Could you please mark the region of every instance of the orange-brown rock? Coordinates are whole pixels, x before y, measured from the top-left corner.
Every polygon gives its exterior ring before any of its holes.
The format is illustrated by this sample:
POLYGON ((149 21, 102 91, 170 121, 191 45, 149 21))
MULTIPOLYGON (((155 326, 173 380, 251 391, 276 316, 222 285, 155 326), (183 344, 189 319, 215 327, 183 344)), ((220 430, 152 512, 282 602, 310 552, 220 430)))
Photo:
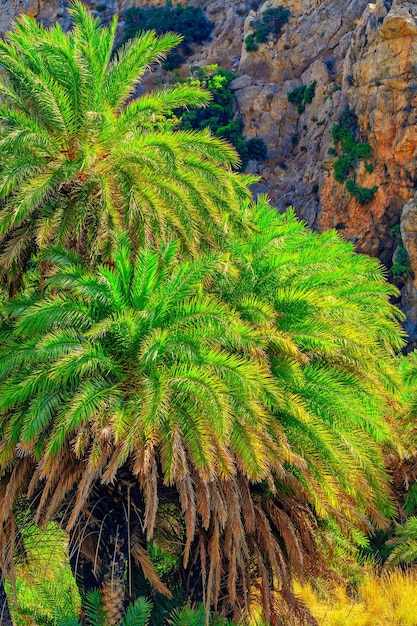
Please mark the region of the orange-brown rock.
POLYGON ((340 186, 330 178, 324 187, 321 197, 321 213, 317 224, 321 229, 335 226, 342 218, 347 225, 344 235, 357 241, 361 250, 380 257, 387 263, 392 252, 388 241, 390 228, 399 221, 402 207, 407 200, 414 195, 414 187, 417 180, 417 98, 416 94, 417 78, 415 68, 417 48, 417 8, 415 4, 404 3, 399 6, 393 6, 385 16, 379 4, 377 16, 369 7, 358 25, 347 56, 348 61, 344 67, 345 102, 354 109, 359 119, 363 135, 371 144, 375 169, 371 176, 362 169, 358 174, 358 184, 369 187, 375 184, 380 186, 373 202, 358 207, 357 202, 347 196, 335 207, 334 198, 340 186))

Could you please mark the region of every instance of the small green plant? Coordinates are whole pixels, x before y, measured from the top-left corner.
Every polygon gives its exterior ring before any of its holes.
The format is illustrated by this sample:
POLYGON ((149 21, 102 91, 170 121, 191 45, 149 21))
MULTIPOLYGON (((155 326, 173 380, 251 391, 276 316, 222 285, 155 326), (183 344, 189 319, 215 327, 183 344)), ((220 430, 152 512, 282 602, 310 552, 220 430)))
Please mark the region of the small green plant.
POLYGON ((269 32, 276 36, 279 36, 284 25, 288 22, 291 15, 291 11, 287 8, 282 6, 279 6, 274 8, 270 8, 264 11, 262 15, 262 23, 268 27, 269 32))
POLYGON ((355 157, 351 154, 344 154, 333 164, 334 174, 335 180, 340 183, 344 183, 348 178, 351 173, 355 167, 355 157))
POLYGON ((306 87, 304 95, 304 103, 307 104, 311 104, 312 101, 315 95, 315 91, 317 83, 318 82, 314 80, 310 85, 306 87))
POLYGON ((397 249, 396 249, 392 267, 391 268, 392 275, 395 280, 404 280, 406 277, 411 275, 411 269, 409 256, 407 250, 404 245, 402 238, 399 224, 398 224, 392 228, 390 232, 391 234, 396 235, 397 239, 397 249))
POLYGON ((313 81, 309 86, 302 85, 293 89, 293 90, 287 93, 287 97, 289 102, 294 104, 297 106, 297 110, 299 114, 303 113, 305 110, 305 105, 311 103, 314 97, 317 83, 317 81, 313 81))
POLYGON ((263 139, 258 137, 248 139, 246 142, 248 151, 248 160, 255 160, 262 161, 266 159, 267 155, 267 147, 263 139))
POLYGON ((270 32, 267 24, 262 21, 264 20, 256 20, 251 23, 251 25, 254 30, 254 37, 257 43, 267 43, 270 32))
POLYGON ((255 37, 252 33, 245 38, 245 48, 247 52, 253 52, 258 50, 259 48, 258 44, 256 42, 255 37))
POLYGON ((281 34, 282 27, 288 22, 291 12, 287 7, 279 6, 274 8, 270 8, 264 11, 260 19, 252 22, 253 34, 248 35, 245 40, 245 47, 247 52, 252 52, 258 50, 258 44, 267 42, 270 35, 277 37, 281 34))
POLYGON ((371 163, 365 163, 365 169, 369 174, 373 173, 374 169, 374 165, 371 163))

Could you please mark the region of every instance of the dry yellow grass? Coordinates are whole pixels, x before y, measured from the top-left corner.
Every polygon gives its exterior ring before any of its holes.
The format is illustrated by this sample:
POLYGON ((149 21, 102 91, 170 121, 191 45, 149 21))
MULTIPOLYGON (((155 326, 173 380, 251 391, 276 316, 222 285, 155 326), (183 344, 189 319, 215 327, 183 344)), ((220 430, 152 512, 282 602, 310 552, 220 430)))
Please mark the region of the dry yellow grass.
POLYGON ((297 586, 297 594, 308 606, 317 620, 320 626, 417 626, 417 572, 403 572, 395 570, 378 576, 374 573, 368 573, 363 582, 358 588, 354 598, 348 596, 345 589, 341 587, 336 588, 324 598, 320 597, 310 586, 297 586))

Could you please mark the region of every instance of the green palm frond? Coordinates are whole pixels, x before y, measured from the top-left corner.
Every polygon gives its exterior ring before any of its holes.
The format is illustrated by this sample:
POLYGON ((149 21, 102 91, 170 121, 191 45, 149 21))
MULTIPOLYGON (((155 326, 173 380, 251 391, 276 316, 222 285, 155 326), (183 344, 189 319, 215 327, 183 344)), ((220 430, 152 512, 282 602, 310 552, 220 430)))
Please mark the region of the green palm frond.
POLYGON ((414 563, 417 559, 417 517, 410 517, 405 523, 404 525, 397 525, 396 536, 387 542, 387 543, 393 547, 388 557, 388 562, 392 565, 397 565, 401 563, 408 564, 414 563))

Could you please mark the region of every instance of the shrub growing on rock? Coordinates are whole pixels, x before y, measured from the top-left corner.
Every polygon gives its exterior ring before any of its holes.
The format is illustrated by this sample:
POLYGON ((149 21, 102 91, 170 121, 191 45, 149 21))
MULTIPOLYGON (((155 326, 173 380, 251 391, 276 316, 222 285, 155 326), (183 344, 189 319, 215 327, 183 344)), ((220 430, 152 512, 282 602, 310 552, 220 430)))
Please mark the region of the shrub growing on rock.
POLYGON ((191 52, 191 43, 201 44, 207 40, 213 27, 213 23, 209 21, 200 7, 183 6, 178 3, 174 8, 170 2, 166 5, 147 8, 132 7, 125 12, 126 23, 125 40, 132 38, 140 31, 155 30, 158 35, 168 32, 176 32, 182 34, 184 38, 179 51, 174 51, 169 54, 164 64, 165 69, 171 70, 181 65, 185 56, 191 52))
POLYGON ((241 160, 240 170, 245 170, 250 159, 265 160, 267 153, 267 148, 262 138, 253 138, 246 140, 243 134, 244 124, 241 118, 234 119, 234 110, 233 105, 235 96, 229 87, 231 81, 235 78, 235 74, 215 65, 204 68, 192 68, 189 80, 193 85, 200 86, 210 91, 213 97, 208 106, 204 108, 189 110, 181 116, 181 128, 185 130, 201 130, 209 127, 213 134, 229 141, 236 148, 241 160))
POLYGON ((282 27, 288 22, 291 12, 288 8, 281 6, 273 8, 269 8, 262 13, 261 19, 253 21, 251 24, 254 32, 246 37, 245 42, 246 51, 250 52, 258 50, 258 44, 267 42, 270 35, 277 37, 281 34, 282 27))

